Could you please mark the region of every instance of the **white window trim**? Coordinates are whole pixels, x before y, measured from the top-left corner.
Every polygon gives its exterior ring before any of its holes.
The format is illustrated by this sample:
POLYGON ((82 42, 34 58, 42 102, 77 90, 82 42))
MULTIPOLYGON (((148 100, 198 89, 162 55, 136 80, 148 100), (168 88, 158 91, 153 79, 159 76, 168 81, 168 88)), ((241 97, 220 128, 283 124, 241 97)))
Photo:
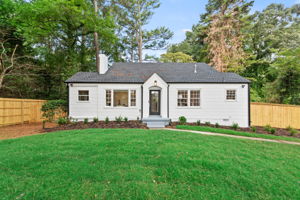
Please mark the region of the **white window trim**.
POLYGON ((78 89, 77 92, 77 103, 90 103, 90 90, 88 89, 78 89), (88 95, 89 99, 88 101, 80 101, 79 98, 79 91, 88 91, 88 95))
POLYGON ((179 109, 197 109, 202 108, 202 89, 200 88, 188 88, 190 89, 183 88, 179 88, 181 89, 177 89, 176 92, 176 108, 179 109), (178 91, 182 91, 183 90, 187 90, 188 92, 188 105, 186 106, 178 106, 178 91), (197 91, 195 90, 200 91, 200 106, 191 106, 190 103, 190 91, 197 91))
POLYGON ((238 90, 235 88, 226 88, 225 91, 225 101, 228 102, 237 102, 238 96, 237 98, 238 94, 237 96, 238 93, 238 90), (227 97, 227 90, 235 90, 235 100, 228 100, 227 97))
POLYGON ((105 102, 105 106, 103 107, 108 108, 113 108, 122 109, 137 108, 137 89, 126 89, 118 88, 116 89, 104 89, 105 93, 104 98, 105 102), (128 93, 128 107, 116 106, 114 106, 114 91, 127 91, 128 93), (136 106, 131 106, 131 91, 135 91, 134 90, 136 91, 136 106), (107 106, 106 103, 106 91, 107 91, 110 90, 111 92, 111 106, 107 106))

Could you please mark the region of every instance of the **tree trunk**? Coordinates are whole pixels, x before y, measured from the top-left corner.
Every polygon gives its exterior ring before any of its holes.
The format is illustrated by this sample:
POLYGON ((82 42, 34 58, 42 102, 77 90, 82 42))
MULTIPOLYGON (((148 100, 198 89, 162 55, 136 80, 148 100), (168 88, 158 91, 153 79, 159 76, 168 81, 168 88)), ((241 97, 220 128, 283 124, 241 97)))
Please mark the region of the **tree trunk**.
MULTIPOLYGON (((96 67, 98 72, 100 72, 100 61, 99 52, 100 50, 98 40, 98 33, 96 32, 94 32, 94 43, 95 49, 96 63, 96 67)), ((98 9, 97 0, 93 0, 95 15, 98 15, 98 9)))
POLYGON ((143 44, 142 39, 143 37, 141 27, 139 27, 139 31, 137 32, 139 32, 138 37, 138 50, 139 62, 142 63, 143 61, 143 55, 142 48, 143 44))

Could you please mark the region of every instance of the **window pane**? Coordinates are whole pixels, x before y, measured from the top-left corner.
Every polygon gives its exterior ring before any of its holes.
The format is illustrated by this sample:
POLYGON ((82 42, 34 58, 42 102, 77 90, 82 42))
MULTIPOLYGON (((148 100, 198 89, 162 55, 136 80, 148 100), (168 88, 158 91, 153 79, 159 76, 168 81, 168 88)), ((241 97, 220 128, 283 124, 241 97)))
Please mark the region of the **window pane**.
POLYGON ((78 101, 89 101, 89 91, 87 90, 79 90, 78 93, 78 101))
POLYGON ((111 90, 106 90, 106 106, 111 106, 111 90))
POLYGON ((114 106, 117 107, 128 107, 128 91, 126 90, 115 90, 114 93, 114 106))
POLYGON ((131 90, 131 106, 136 106, 136 90, 131 90))
POLYGON ((178 98, 177 96, 178 105, 179 107, 183 107, 188 106, 188 91, 186 90, 179 90, 178 93, 178 98))
POLYGON ((200 90, 191 90, 190 93, 190 106, 200 106, 200 90))
POLYGON ((229 100, 236 100, 236 90, 226 90, 226 99, 229 100))

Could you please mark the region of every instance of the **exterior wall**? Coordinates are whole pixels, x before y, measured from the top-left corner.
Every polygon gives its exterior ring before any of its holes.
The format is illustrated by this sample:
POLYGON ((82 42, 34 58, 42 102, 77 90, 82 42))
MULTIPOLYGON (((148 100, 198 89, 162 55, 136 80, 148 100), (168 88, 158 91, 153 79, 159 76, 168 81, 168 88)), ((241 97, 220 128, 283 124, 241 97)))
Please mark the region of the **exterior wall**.
POLYGON ((248 84, 170 84, 169 90, 170 106, 170 110, 169 114, 172 121, 178 121, 179 116, 185 116, 189 122, 195 122, 200 119, 202 123, 208 121, 212 123, 218 123, 221 125, 231 126, 234 123, 238 123, 240 127, 249 127, 248 115, 248 84), (177 89, 200 89, 200 107, 196 108, 189 107, 185 108, 177 106, 177 89), (226 89, 236 89, 236 93, 237 97, 236 101, 226 101, 226 89), (241 86, 244 85, 244 88, 241 86))
POLYGON ((136 120, 137 118, 141 118, 141 84, 75 84, 69 86, 69 107, 70 111, 69 116, 80 121, 81 121, 85 118, 89 118, 90 122, 96 116, 99 120, 103 120, 107 117, 112 120, 119 116, 126 117, 130 120, 136 120), (129 89, 136 90, 136 107, 106 107, 106 89, 116 90, 121 89, 119 90, 129 89), (89 102, 78 102, 78 90, 89 90, 89 102))
POLYGON ((151 88, 160 88, 161 94, 161 100, 160 104, 161 112, 161 117, 166 118, 168 117, 168 84, 156 74, 153 74, 143 85, 143 118, 149 117, 150 106, 149 103, 149 96, 151 88), (155 87, 154 82, 157 81, 157 85, 155 87))
POLYGON ((149 115, 149 91, 154 85, 154 81, 157 81, 157 85, 161 90, 161 117, 165 118, 169 118, 173 121, 178 121, 179 116, 185 116, 189 122, 195 122, 200 119, 203 122, 219 123, 221 125, 226 125, 230 126, 234 123, 238 123, 242 127, 248 127, 249 120, 248 117, 248 84, 169 84, 165 83, 158 75, 154 74, 143 85, 139 84, 69 84, 69 107, 70 109, 69 116, 76 119, 81 120, 88 117, 91 121, 94 117, 98 117, 99 120, 103 120, 107 117, 112 120, 119 116, 126 117, 131 120, 141 119, 142 113, 143 111, 143 118, 147 118, 149 115), (136 90, 136 107, 106 107, 105 96, 105 89, 129 89, 136 90), (201 97, 200 107, 194 108, 190 107, 184 108, 177 106, 177 91, 180 89, 200 89, 200 99, 201 97), (226 101, 226 89, 237 89, 237 101, 226 101), (89 102, 78 102, 78 90, 89 90, 89 102), (141 103, 142 94, 143 92, 143 109, 141 109, 142 101, 141 103), (168 103, 168 86, 169 88, 169 106, 168 103))

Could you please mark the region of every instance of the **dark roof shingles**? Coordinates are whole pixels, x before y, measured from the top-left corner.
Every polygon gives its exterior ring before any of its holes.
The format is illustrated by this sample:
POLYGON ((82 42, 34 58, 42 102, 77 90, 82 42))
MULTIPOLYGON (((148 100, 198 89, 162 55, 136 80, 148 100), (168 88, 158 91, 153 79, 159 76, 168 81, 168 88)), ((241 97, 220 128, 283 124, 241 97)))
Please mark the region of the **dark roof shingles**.
POLYGON ((115 63, 109 69, 106 74, 100 74, 96 72, 79 72, 74 75, 65 82, 68 83, 143 83, 151 76, 156 73, 163 79, 168 83, 236 83, 249 83, 250 81, 234 73, 225 73, 219 72, 214 69, 208 65, 203 63, 115 63), (196 69, 197 73, 195 73, 195 64, 197 65, 196 69))

